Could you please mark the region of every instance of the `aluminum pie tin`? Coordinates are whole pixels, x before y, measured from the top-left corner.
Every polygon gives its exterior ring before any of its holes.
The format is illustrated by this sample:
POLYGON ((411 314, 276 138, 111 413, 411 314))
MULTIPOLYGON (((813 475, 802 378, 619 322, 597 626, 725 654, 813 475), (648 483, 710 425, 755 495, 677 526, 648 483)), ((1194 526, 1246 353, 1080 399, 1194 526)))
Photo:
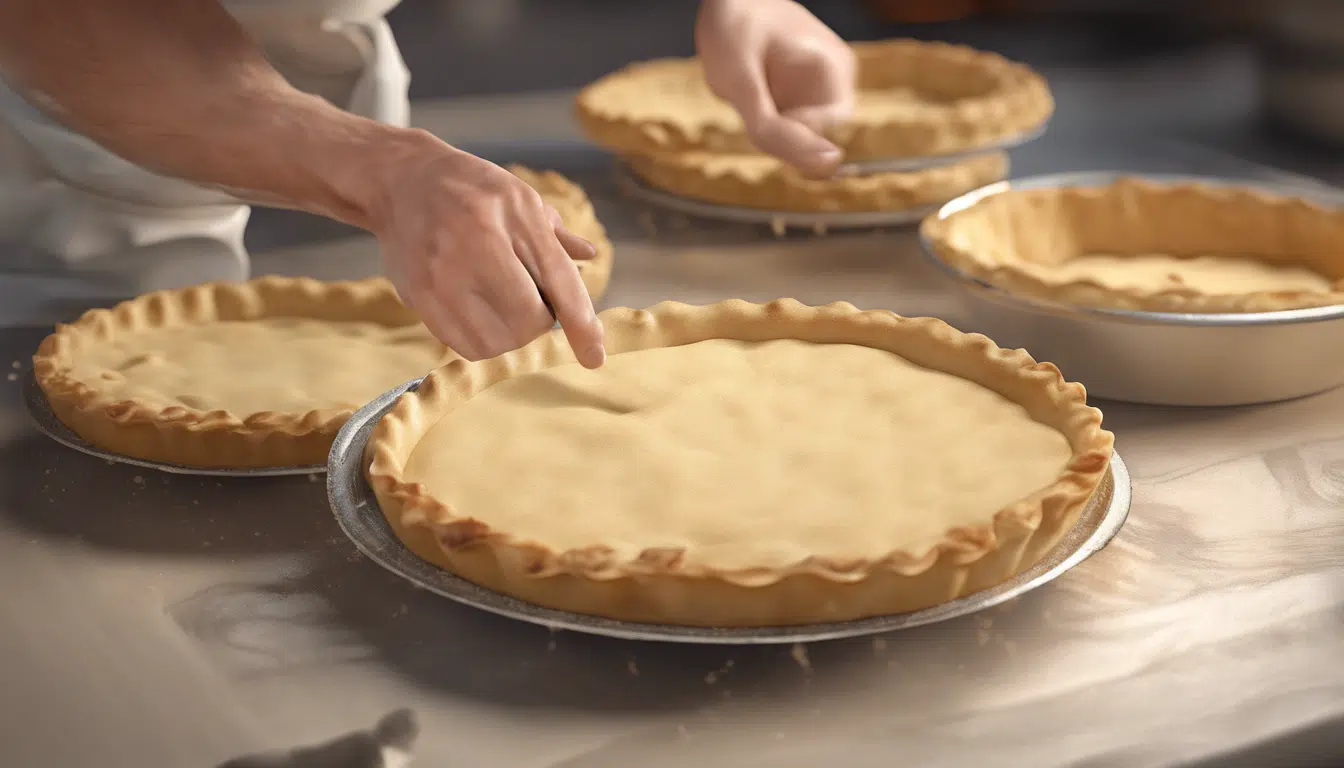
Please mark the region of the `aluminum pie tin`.
MULTIPOLYGON (((1280 401, 1325 392, 1344 383, 1344 305, 1254 313, 1197 314, 1078 307, 1012 294, 943 262, 921 232, 921 244, 928 259, 956 284, 960 313, 954 322, 963 330, 986 334, 1004 348, 1024 348, 1038 360, 1053 362, 1068 379, 1082 383, 1093 397, 1155 406, 1232 406, 1280 401)), ((994 195, 1011 190, 1104 186, 1123 178, 1136 178, 1163 184, 1198 183, 1213 186, 1233 186, 1306 199, 1328 207, 1344 207, 1344 192, 1319 185, 1183 175, 1158 175, 1115 172, 1087 172, 1038 176, 992 184, 948 202, 933 215, 942 220, 994 195)))
POLYGON ((892 211, 860 212, 809 212, 776 210, 724 205, 697 200, 656 189, 642 180, 627 167, 621 164, 616 171, 616 185, 632 198, 655 207, 698 218, 732 223, 770 226, 778 231, 782 229, 810 229, 818 232, 904 226, 915 224, 938 210, 937 204, 892 211))
POLYGON ((141 459, 106 450, 87 442, 62 423, 52 409, 31 368, 23 373, 22 395, 26 410, 37 429, 56 442, 86 454, 112 462, 179 475, 245 477, 260 477, 321 474, 327 470, 326 465, 314 465, 252 468, 228 468, 200 467, 141 459))
POLYGON ((959 152, 931 155, 870 159, 844 163, 836 171, 837 178, 895 172, 910 172, 939 167, 988 154, 1010 150, 1040 138, 1047 132, 1048 122, 1029 130, 959 152))
POLYGON ((387 522, 366 479, 364 453, 371 431, 402 394, 415 388, 419 382, 414 381, 387 392, 356 413, 339 432, 329 458, 327 481, 329 499, 338 524, 361 552, 380 565, 417 586, 471 607, 509 618, 551 628, 633 640, 701 644, 763 644, 804 643, 872 635, 949 620, 1001 604, 1051 582, 1105 547, 1118 533, 1128 516, 1131 500, 1131 484, 1128 470, 1118 454, 1112 454, 1111 470, 1075 525, 1054 549, 1035 566, 1002 584, 923 610, 843 622, 779 627, 709 628, 627 622, 546 608, 489 590, 420 559, 399 540, 387 522))

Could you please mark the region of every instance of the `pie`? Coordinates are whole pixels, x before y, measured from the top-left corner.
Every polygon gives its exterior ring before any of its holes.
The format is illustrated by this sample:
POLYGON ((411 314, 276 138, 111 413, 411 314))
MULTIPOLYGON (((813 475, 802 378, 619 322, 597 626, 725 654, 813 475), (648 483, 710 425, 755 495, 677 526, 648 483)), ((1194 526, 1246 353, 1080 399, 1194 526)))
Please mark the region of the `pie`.
POLYGON ((930 216, 921 228, 936 257, 965 274, 1017 295, 1083 307, 1187 313, 1247 313, 1344 304, 1344 208, 1328 208, 1303 199, 1241 187, 1190 182, 1164 183, 1124 177, 1106 185, 1045 189, 1004 189, 943 218, 930 216))
POLYGON ((381 278, 330 284, 306 278, 264 277, 244 283, 216 283, 143 295, 114 308, 91 310, 73 324, 61 326, 41 344, 33 360, 36 378, 59 420, 85 440, 105 450, 141 459, 208 468, 322 465, 336 434, 356 409, 388 389, 422 375, 454 356, 399 301, 391 284, 381 278))
MULTIPOLYGON (((337 432, 357 409, 382 393, 455 358, 399 300, 393 285, 381 278, 352 282, 331 282, 273 276, 242 283, 216 283, 143 295, 108 310, 92 310, 71 325, 61 326, 41 344, 34 358, 34 374, 58 418, 84 440, 105 450, 140 459, 206 468, 249 468, 323 465, 337 432)), ((540 192, 572 231, 595 245, 596 257, 577 264, 586 286, 595 299, 607 288, 612 264, 612 246, 581 187, 557 174, 514 167, 509 169, 540 192)))
POLYGON ((535 189, 547 203, 556 209, 568 230, 592 243, 596 252, 592 259, 576 262, 581 277, 592 299, 596 301, 604 294, 609 284, 612 269, 614 249, 588 197, 579 185, 558 173, 551 171, 538 172, 519 165, 511 165, 507 169, 535 189))
MULTIPOLYGON (((848 160, 948 154, 988 145, 1044 126, 1054 111, 1054 103, 1045 79, 1026 66, 994 54, 951 44, 907 40, 852 44, 858 60, 858 92, 854 114, 847 123, 828 130, 828 136, 843 149, 848 160)), ((698 150, 734 154, 754 152, 738 113, 710 92, 697 59, 660 59, 637 63, 602 78, 583 89, 576 98, 576 116, 587 135, 597 143, 621 154, 643 155, 698 150)))
POLYGON ((676 195, 724 205, 796 212, 854 212, 899 211, 941 203, 1005 177, 1008 167, 1007 155, 999 152, 980 155, 943 166, 910 172, 889 172, 849 178, 809 179, 783 162, 763 154, 718 154, 698 151, 663 155, 632 155, 625 158, 632 171, 651 186, 676 195))
POLYGON ((1055 367, 931 319, 909 319, 840 303, 814 308, 787 299, 761 305, 734 300, 702 307, 666 302, 647 310, 615 309, 602 313, 610 357, 600 370, 580 368, 560 334, 546 335, 524 349, 476 364, 458 359, 438 369, 398 401, 373 431, 366 452, 369 481, 394 532, 420 557, 486 588, 550 608, 624 620, 694 626, 770 626, 846 620, 923 608, 1000 583, 1034 564, 1072 527, 1109 470, 1112 440, 1080 385, 1065 382, 1055 367))

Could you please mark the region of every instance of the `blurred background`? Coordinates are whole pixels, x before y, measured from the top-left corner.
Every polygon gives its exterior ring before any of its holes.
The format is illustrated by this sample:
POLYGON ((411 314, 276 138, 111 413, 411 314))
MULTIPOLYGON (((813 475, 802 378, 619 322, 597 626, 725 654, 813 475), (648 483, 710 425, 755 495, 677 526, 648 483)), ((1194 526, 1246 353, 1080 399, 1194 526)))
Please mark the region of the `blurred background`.
MULTIPOLYGON (((1067 98, 1071 82, 1089 79, 1096 84, 1076 102, 1062 97, 1060 130, 1086 130, 1088 104, 1099 97, 1129 107, 1125 126, 1185 132, 1191 138, 1274 156, 1261 159, 1291 166, 1320 166, 1324 149, 1344 156, 1344 0, 814 0, 804 3, 848 40, 905 36, 963 42, 1030 63, 1046 73, 1067 98), (1114 92, 1093 75, 1101 70, 1116 73, 1114 92), (1313 141, 1294 154, 1292 144, 1313 141)), ((634 59, 693 53, 691 33, 697 0, 407 0, 391 14, 391 22, 413 75, 413 99, 574 89, 634 59)), ((1341 173, 1339 158, 1313 169, 1319 174, 1341 173)), ((1106 111, 1109 124, 1116 104, 1106 111)))
MULTIPOLYGON (((1013 152, 1014 175, 1080 170, 1222 173, 1231 158, 1344 187, 1344 0, 808 0, 805 4, 847 40, 909 37, 966 44, 1030 64, 1048 79, 1058 106, 1046 137, 1013 152)), ((699 0, 403 0, 387 17, 411 76, 412 123, 487 159, 557 168, 590 184, 607 182, 610 159, 584 140, 572 118, 572 98, 576 89, 635 60, 693 54, 693 27, 699 0)), ((325 244, 357 235, 351 228, 299 212, 254 209, 244 237, 256 274, 274 271, 328 277, 357 277, 378 269, 375 249, 349 260, 334 259, 325 244)), ((68 295, 75 289, 16 288, 0 283, 0 309, 14 308, 31 321, 36 311, 24 297, 46 293, 68 295)), ((0 206, 0 231, 8 221, 28 221, 26 196, 0 206)), ((264 8, 274 0, 232 0, 234 10, 264 8)), ((0 166, 6 161, 5 132, 0 129, 0 166)), ((7 255, 0 263, 12 270, 17 260, 7 255)))

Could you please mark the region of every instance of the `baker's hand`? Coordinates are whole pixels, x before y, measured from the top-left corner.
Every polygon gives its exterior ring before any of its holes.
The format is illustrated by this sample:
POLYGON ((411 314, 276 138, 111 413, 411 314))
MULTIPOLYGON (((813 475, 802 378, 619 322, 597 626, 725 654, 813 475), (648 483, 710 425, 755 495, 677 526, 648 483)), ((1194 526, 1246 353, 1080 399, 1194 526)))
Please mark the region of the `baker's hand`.
POLYGON ((824 127, 849 118, 854 106, 856 65, 852 48, 810 12, 794 0, 702 0, 695 32, 696 45, 711 90, 738 110, 754 144, 763 151, 776 156, 812 176, 826 176, 833 172, 842 160, 842 152, 822 135, 824 127))
POLYGON ((404 301, 418 313, 431 332, 459 355, 472 361, 489 358, 525 345, 553 327, 558 320, 579 362, 590 369, 601 366, 605 359, 602 327, 573 260, 593 257, 594 246, 565 229, 558 215, 529 185, 497 165, 454 148, 428 134, 413 131, 400 145, 380 154, 375 181, 382 195, 368 227, 377 235, 388 275, 404 301))

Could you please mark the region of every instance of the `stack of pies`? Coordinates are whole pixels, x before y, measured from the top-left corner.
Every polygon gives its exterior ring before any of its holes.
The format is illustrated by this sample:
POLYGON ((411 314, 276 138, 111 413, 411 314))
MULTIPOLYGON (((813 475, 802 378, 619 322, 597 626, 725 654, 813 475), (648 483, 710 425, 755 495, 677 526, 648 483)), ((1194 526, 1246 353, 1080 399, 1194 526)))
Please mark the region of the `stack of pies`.
MULTIPOLYGON (((335 435, 355 410, 390 388, 422 375, 455 357, 402 305, 390 283, 382 279, 332 283, 300 278, 266 277, 239 284, 217 283, 144 295, 109 310, 92 310, 74 323, 60 327, 42 343, 34 358, 34 375, 58 418, 84 440, 105 450, 140 459, 207 468, 247 468, 324 464, 335 435)), ((599 297, 609 281, 613 250, 582 189, 557 174, 513 169, 557 209, 568 228, 596 245, 597 257, 578 266, 590 293, 599 297)))
MULTIPOLYGON (((624 156, 634 172, 650 185, 675 194, 720 204, 795 212, 898 211, 937 203, 1005 177, 1008 166, 1006 154, 993 152, 918 171, 824 180, 806 179, 794 169, 753 149, 736 112, 710 92, 696 59, 667 59, 636 64, 601 79, 581 91, 575 104, 579 122, 592 140, 624 156)), ((854 44, 859 64, 857 105, 852 120, 827 132, 851 161, 952 154, 970 151, 1041 127, 1053 113, 1053 101, 1044 79, 1025 66, 992 54, 954 45, 906 40, 854 44)))
POLYGON ((945 218, 929 217, 922 230, 937 257, 966 275, 1019 296, 1078 307, 1178 313, 1248 313, 1344 304, 1344 259, 1339 258, 1344 237, 1344 211, 1318 205, 1298 197, 1276 195, 1249 188, 1192 183, 1162 183, 1137 179, 1121 179, 1105 185, 1043 189, 1009 189, 989 196, 945 218))
POLYGON ((560 333, 544 337, 519 351, 477 363, 457 360, 431 373, 418 389, 403 396, 375 429, 367 449, 368 479, 393 530, 419 556, 487 588, 551 608, 634 621, 679 625, 737 627, 840 621, 924 608, 1001 583, 1037 563, 1076 522, 1110 468, 1112 439, 1079 385, 1066 383, 1055 367, 931 319, 909 319, 839 303, 818 308, 783 300, 761 305, 734 300, 704 307, 665 302, 648 310, 613 309, 602 314, 610 356, 605 367, 591 372, 578 365, 560 333))

